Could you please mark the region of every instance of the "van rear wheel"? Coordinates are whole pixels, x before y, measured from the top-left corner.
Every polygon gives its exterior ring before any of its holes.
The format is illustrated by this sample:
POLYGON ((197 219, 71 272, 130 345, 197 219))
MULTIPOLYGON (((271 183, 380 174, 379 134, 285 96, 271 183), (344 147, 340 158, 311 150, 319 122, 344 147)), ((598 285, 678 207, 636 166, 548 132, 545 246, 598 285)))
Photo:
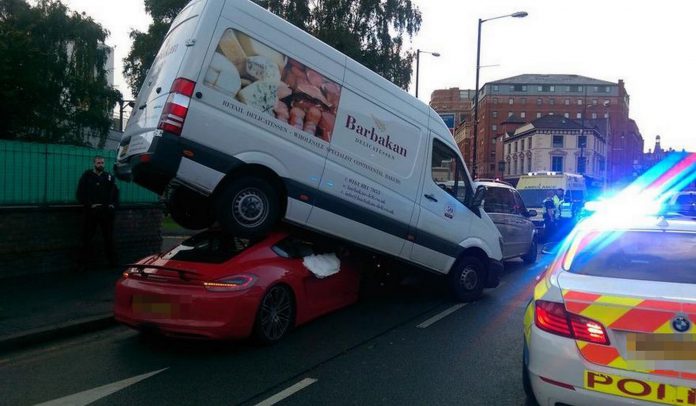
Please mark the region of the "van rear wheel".
POLYGON ((243 237, 258 237, 267 234, 279 220, 280 214, 280 206, 278 194, 272 185, 263 178, 255 177, 243 177, 234 180, 226 186, 217 203, 217 210, 218 220, 225 231, 233 235, 243 237))
POLYGON ((474 257, 464 257, 457 262, 449 274, 449 282, 452 293, 458 301, 467 302, 478 299, 482 294, 485 281, 485 272, 484 267, 480 260, 474 257))

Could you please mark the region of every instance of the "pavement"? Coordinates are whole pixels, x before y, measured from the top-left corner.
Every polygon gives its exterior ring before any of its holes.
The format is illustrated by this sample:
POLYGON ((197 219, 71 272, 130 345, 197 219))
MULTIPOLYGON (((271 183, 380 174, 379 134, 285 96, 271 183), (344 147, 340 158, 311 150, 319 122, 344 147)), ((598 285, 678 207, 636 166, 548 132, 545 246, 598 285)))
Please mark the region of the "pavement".
MULTIPOLYGON (((58 339, 65 338, 110 327, 116 324, 112 313, 114 286, 125 267, 104 267, 77 271, 13 277, 0 280, 0 353, 16 350, 58 339)), ((188 237, 184 234, 163 236, 162 250, 168 250, 188 237)))

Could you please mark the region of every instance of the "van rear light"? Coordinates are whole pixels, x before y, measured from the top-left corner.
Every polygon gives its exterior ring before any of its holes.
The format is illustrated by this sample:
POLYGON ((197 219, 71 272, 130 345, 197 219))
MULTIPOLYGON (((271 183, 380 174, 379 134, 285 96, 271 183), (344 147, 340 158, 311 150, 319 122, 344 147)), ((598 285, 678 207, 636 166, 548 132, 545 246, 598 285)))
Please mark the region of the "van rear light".
POLYGON ((195 82, 182 78, 177 78, 173 83, 168 97, 159 120, 158 129, 178 135, 181 135, 181 133, 195 86, 195 82))
POLYGON ((561 303, 539 300, 535 302, 535 323, 538 328, 553 334, 584 341, 600 344, 608 345, 609 341, 604 326, 598 322, 566 311, 565 306, 561 303))

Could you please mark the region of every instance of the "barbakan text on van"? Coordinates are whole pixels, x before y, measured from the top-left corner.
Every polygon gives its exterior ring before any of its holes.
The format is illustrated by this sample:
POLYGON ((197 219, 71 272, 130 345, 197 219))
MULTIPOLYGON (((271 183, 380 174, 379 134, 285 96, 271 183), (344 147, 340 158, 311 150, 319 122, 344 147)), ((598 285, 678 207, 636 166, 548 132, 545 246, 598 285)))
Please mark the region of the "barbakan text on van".
MULTIPOLYGON (((357 119, 349 114, 347 116, 345 127, 350 130, 355 131, 356 133, 373 142, 404 157, 407 157, 407 149, 397 144, 392 142, 390 135, 383 136, 375 132, 374 126, 369 129, 358 124, 357 123, 357 119)), ((386 155, 393 159, 395 158, 390 155, 386 155)))

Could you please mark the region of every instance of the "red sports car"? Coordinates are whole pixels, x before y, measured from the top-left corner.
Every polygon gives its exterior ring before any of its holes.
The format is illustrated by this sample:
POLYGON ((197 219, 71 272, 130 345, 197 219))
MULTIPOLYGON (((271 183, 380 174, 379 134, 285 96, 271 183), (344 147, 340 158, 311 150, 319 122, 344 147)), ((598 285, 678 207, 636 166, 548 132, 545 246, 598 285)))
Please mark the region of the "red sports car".
POLYGON ((179 337, 220 339, 253 337, 266 344, 280 340, 293 327, 307 322, 317 317, 355 302, 358 296, 359 272, 345 260, 341 260, 339 272, 320 279, 303 265, 303 258, 313 254, 324 253, 335 246, 327 245, 322 249, 316 241, 294 236, 285 231, 275 231, 262 240, 254 241, 227 236, 220 231, 209 230, 192 237, 168 252, 147 257, 128 267, 116 285, 114 312, 116 320, 137 329, 157 331, 165 335, 179 337))

